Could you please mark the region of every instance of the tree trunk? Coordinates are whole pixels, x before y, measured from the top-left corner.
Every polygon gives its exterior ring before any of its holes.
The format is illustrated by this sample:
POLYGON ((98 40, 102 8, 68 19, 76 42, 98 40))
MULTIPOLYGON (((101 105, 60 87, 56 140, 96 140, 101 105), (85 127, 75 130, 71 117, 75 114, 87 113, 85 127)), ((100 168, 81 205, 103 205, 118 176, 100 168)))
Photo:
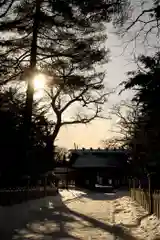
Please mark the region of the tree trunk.
POLYGON ((51 137, 50 145, 49 145, 51 150, 52 147, 53 151, 52 149, 53 154, 52 156, 53 158, 54 164, 55 166, 55 160, 54 162, 55 158, 54 160, 55 153, 54 155, 55 144, 54 146, 55 140, 59 132, 61 125, 61 116, 59 116, 61 115, 57 116, 57 122, 55 126, 55 128, 51 137))
POLYGON ((55 126, 54 132, 53 132, 52 136, 53 146, 54 144, 55 140, 59 132, 61 125, 61 119, 60 117, 57 121, 57 122, 55 126))
POLYGON ((33 35, 31 47, 30 60, 30 67, 29 71, 31 74, 29 75, 27 80, 28 82, 27 90, 26 95, 26 103, 24 119, 24 136, 26 149, 24 150, 27 150, 29 143, 29 138, 31 127, 32 112, 33 102, 34 88, 33 83, 33 79, 35 72, 37 56, 37 41, 39 24, 40 2, 41 2, 40 0, 36 0, 36 10, 34 18, 33 27, 33 35))

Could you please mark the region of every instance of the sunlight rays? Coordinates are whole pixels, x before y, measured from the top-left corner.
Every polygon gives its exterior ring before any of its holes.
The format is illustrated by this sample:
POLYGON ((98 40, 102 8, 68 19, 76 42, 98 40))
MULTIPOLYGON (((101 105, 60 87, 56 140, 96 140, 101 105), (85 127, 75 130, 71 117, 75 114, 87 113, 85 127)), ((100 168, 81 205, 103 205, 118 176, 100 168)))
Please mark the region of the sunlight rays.
POLYGON ((35 100, 37 100, 41 99, 44 95, 44 90, 46 85, 47 79, 45 75, 41 73, 37 73, 39 74, 36 74, 33 80, 33 84, 35 92, 34 97, 35 100))
POLYGON ((35 91, 42 90, 43 90, 46 84, 46 76, 44 74, 38 73, 40 74, 37 74, 34 78, 33 82, 34 88, 35 91))

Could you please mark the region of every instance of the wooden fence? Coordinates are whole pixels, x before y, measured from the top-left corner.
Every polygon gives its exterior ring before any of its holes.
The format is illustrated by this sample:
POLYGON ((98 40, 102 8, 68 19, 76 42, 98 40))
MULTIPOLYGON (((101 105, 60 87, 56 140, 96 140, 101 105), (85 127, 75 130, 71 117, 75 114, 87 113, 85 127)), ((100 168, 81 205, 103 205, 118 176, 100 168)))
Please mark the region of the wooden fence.
POLYGON ((25 201, 37 199, 47 196, 54 196, 57 194, 57 190, 54 186, 53 188, 49 187, 36 187, 34 188, 19 188, 1 189, 0 192, 0 205, 2 206, 6 206, 20 203, 25 201))
POLYGON ((141 189, 135 188, 131 188, 130 191, 130 195, 132 199, 136 201, 142 206, 150 213, 154 213, 159 219, 160 217, 160 190, 157 190, 155 191, 151 194, 149 191, 141 189))

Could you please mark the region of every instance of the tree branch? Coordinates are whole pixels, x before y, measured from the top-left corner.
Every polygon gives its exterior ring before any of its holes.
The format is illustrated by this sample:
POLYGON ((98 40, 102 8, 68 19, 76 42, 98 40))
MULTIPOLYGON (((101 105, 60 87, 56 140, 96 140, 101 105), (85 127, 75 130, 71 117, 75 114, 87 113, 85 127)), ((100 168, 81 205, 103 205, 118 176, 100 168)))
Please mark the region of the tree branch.
POLYGON ((89 123, 95 119, 96 118, 104 118, 104 117, 99 115, 100 111, 101 113, 101 107, 100 109, 98 105, 97 104, 95 112, 92 116, 88 117, 82 117, 78 116, 78 118, 74 120, 68 121, 63 121, 61 124, 61 126, 67 125, 78 124, 85 124, 89 123))
MULTIPOLYGON (((8 13, 9 9, 13 6, 12 5, 15 0, 11 0, 11 1, 8 6, 4 12, 4 14, 3 12, 0 16, 0 18, 6 17, 4 16, 8 13)), ((3 4, 4 5, 7 1, 4 1, 3 3, 2 1, 2 4, 0 4, 1 9, 3 4)))
POLYGON ((88 87, 87 87, 84 89, 83 90, 79 95, 72 99, 67 103, 66 104, 61 110, 61 113, 65 111, 69 106, 75 102, 80 100, 80 99, 84 94, 84 93, 88 91, 88 87))
POLYGON ((132 24, 127 27, 126 30, 127 31, 133 27, 145 13, 153 12, 156 8, 150 8, 152 9, 147 9, 142 11, 141 14, 139 14, 137 18, 132 22, 132 24))

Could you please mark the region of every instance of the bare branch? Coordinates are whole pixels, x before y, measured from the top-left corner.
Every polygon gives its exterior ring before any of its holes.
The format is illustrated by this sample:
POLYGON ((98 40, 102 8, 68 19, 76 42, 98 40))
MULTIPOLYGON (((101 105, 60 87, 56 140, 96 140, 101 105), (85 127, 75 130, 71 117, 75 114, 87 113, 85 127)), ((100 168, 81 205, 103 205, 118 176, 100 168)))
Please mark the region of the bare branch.
MULTIPOLYGON (((11 1, 5 10, 0 16, 0 18, 1 18, 5 17, 9 10, 12 6, 15 0, 11 0, 11 1)), ((2 8, 2 6, 6 4, 7 1, 3 1, 1 5, 0 3, 0 8, 2 8)))
POLYGON ((81 98, 84 94, 85 93, 88 91, 88 87, 87 87, 83 89, 79 95, 72 99, 67 103, 66 104, 61 110, 61 113, 65 111, 70 105, 77 101, 81 101, 82 99, 81 98))
POLYGON ((124 146, 124 139, 120 137, 112 137, 105 140, 102 140, 101 142, 104 147, 110 149, 116 148, 120 148, 120 147, 124 146))
POLYGON ((63 126, 64 125, 81 124, 85 124, 89 123, 95 119, 96 118, 104 118, 98 114, 101 112, 101 111, 99 107, 100 106, 97 106, 95 112, 92 116, 84 117, 82 115, 82 118, 79 114, 78 119, 73 120, 69 121, 64 121, 60 124, 63 126))
MULTIPOLYGON (((132 23, 131 25, 126 28, 126 32, 127 31, 133 27, 145 13, 153 12, 156 8, 150 8, 152 9, 147 9, 142 11, 138 16, 132 23)), ((145 24, 146 24, 146 23, 145 22, 145 24)))
POLYGON ((126 101, 122 101, 119 105, 115 105, 111 110, 111 115, 114 116, 118 117, 118 121, 117 121, 115 126, 113 130, 111 130, 111 132, 116 134, 116 136, 112 139, 107 139, 103 141, 107 143, 111 141, 112 143, 117 144, 117 142, 124 145, 129 143, 134 133, 134 127, 137 122, 137 117, 136 119, 139 110, 137 107, 132 104, 131 104, 126 101), (125 111, 123 111, 124 109, 125 107, 125 111))

